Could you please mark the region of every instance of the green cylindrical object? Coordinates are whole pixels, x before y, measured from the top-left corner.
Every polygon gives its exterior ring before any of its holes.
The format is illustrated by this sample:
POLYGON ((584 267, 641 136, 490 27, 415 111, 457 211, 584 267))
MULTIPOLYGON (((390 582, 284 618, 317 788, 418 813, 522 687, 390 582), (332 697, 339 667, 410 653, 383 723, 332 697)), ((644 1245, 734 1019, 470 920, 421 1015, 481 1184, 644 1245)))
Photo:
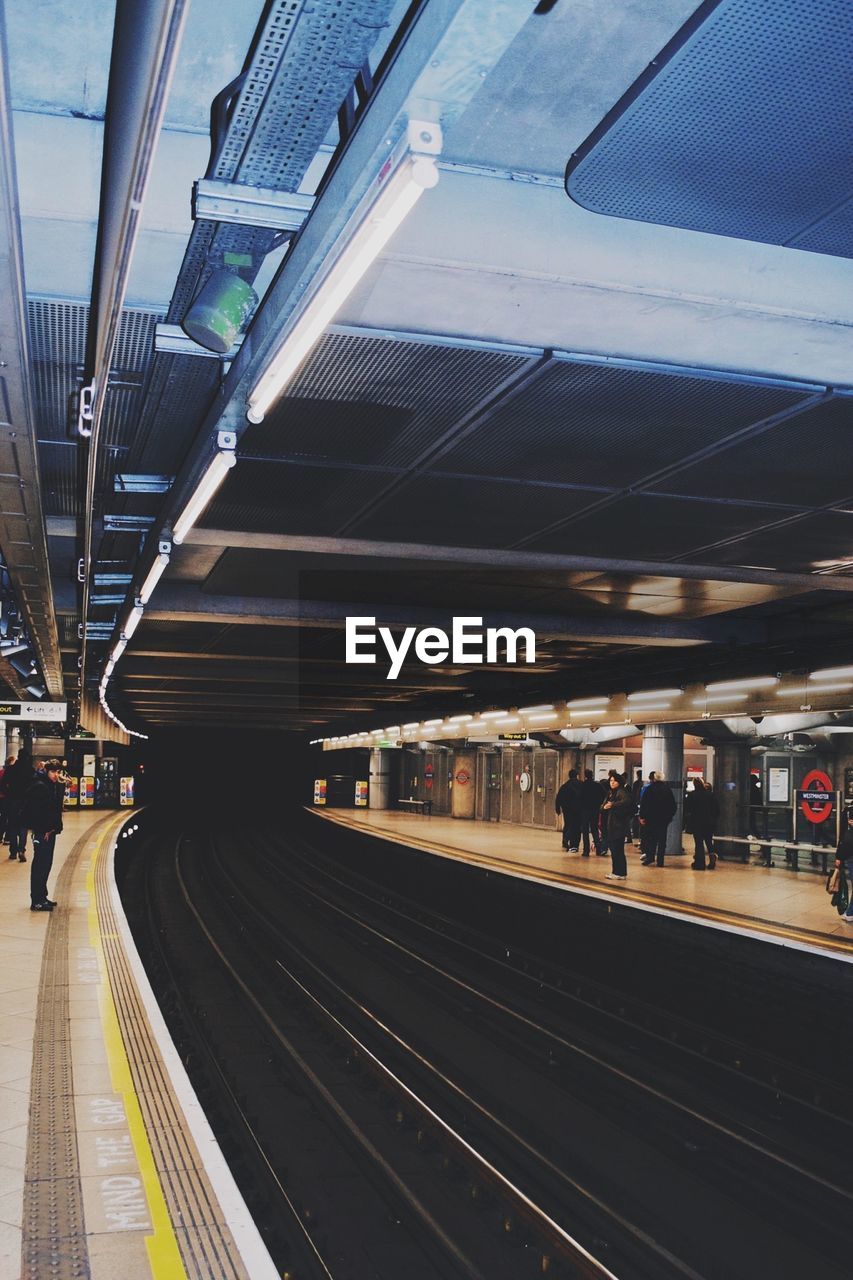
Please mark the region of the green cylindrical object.
POLYGON ((189 337, 206 348, 219 354, 224 354, 231 350, 241 329, 248 320, 258 302, 258 297, 251 285, 233 272, 223 268, 216 271, 210 276, 184 317, 182 327, 189 337))

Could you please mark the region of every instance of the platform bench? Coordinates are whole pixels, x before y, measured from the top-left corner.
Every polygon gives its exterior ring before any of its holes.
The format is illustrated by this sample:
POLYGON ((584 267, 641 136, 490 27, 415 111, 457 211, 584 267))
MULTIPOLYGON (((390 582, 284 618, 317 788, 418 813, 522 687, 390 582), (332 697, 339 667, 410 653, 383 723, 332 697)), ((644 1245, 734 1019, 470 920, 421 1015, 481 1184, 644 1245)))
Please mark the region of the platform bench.
POLYGON ((431 815, 431 811, 432 801, 420 799, 401 799, 397 801, 398 807, 411 810, 422 814, 431 815))

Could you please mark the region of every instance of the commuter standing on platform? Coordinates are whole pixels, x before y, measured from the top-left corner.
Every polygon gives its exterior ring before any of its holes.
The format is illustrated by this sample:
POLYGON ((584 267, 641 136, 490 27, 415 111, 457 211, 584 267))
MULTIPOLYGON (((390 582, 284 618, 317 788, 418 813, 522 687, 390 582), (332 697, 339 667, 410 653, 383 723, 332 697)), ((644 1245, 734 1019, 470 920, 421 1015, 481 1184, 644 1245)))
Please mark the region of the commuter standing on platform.
POLYGON ((586 769, 584 775, 584 780, 581 786, 581 827, 583 842, 583 857, 589 856, 591 834, 597 856, 604 856, 600 826, 601 807, 606 797, 604 787, 594 779, 593 771, 586 769))
POLYGON ((642 865, 651 865, 656 862, 659 867, 664 866, 668 825, 678 809, 670 786, 655 773, 653 782, 643 792, 640 803, 639 818, 642 834, 641 839, 642 865))
POLYGON ((579 779, 577 769, 571 769, 567 780, 559 789, 555 798, 555 812, 563 816, 563 830, 562 841, 563 849, 569 852, 577 852, 579 848, 582 822, 582 785, 579 779))
POLYGON ((686 825, 692 830, 695 848, 692 869, 701 871, 706 869, 705 856, 706 850, 708 855, 708 869, 714 870, 718 856, 713 850, 713 840, 718 814, 716 798, 710 785, 700 778, 695 778, 694 789, 685 802, 685 813, 686 825))
POLYGON ((846 818, 836 852, 835 866, 840 869, 842 875, 846 875, 851 882, 851 893, 846 913, 841 918, 845 923, 853 924, 853 809, 847 811, 846 818))
POLYGON ((631 787, 631 794, 635 808, 635 812, 632 819, 631 830, 633 838, 639 841, 641 834, 638 815, 640 799, 644 785, 642 772, 642 768, 636 768, 636 775, 631 787))
POLYGON ((624 847, 633 812, 633 802, 630 794, 622 784, 618 775, 612 775, 609 779, 609 790, 607 798, 601 809, 607 820, 607 845, 611 855, 612 865, 611 871, 605 878, 613 880, 625 880, 627 876, 627 866, 624 847))
POLYGON ((33 779, 34 772, 31 753, 22 748, 14 765, 9 768, 4 776, 7 786, 7 797, 8 829, 10 845, 10 859, 15 858, 22 862, 26 862, 26 828, 21 819, 21 812, 25 795, 33 779))
MULTIPOLYGON (((4 843, 8 843, 7 829, 8 825, 8 785, 7 774, 15 762, 15 756, 8 756, 5 766, 0 772, 0 838, 4 843)), ((9 857, 15 857, 11 853, 9 857)))
POLYGON ((61 765, 58 760, 53 759, 46 761, 43 771, 39 771, 33 779, 25 795, 21 813, 23 823, 33 834, 33 858, 31 870, 31 911, 50 911, 57 905, 47 897, 47 880, 52 868, 56 837, 63 829, 62 815, 64 787, 60 780, 61 765))

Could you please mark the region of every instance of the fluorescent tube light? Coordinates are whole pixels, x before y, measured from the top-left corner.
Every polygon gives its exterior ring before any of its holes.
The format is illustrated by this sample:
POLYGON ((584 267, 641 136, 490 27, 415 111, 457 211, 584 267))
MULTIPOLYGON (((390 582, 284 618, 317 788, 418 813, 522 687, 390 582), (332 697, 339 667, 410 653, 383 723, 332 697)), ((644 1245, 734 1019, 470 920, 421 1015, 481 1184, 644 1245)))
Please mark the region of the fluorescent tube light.
POLYGON ((820 670, 810 673, 808 680, 824 681, 822 680, 849 676, 853 676, 853 666, 844 666, 820 670))
POLYGON ((167 553, 162 552, 157 555, 140 589, 138 598, 143 605, 147 604, 153 592, 169 563, 170 557, 167 553))
POLYGON ((543 712, 553 712, 554 708, 553 704, 544 704, 535 706, 517 708, 520 715, 529 715, 543 712))
POLYGON ((480 713, 480 718, 484 720, 500 718, 506 717, 508 713, 505 709, 501 711, 492 711, 480 713))
POLYGON ((584 710, 588 707, 598 709, 609 702, 609 698, 600 695, 598 698, 592 698, 580 699, 567 703, 568 706, 571 711, 578 710, 584 710))
POLYGON ((187 534, 208 505, 226 477, 228 472, 236 463, 236 455, 233 450, 220 449, 213 457, 198 484, 193 494, 173 527, 172 536, 174 543, 181 544, 187 534))
POLYGON ((543 723, 559 719, 557 711, 551 711, 553 712, 529 716, 531 723, 543 723))
POLYGON ((450 724, 466 722, 473 720, 473 715, 469 714, 460 714, 448 718, 448 723, 450 724))
POLYGON ((778 678, 767 676, 715 682, 706 685, 706 689, 710 692, 718 692, 746 689, 768 688, 778 684, 778 678))
POLYGON ((749 695, 746 693, 719 693, 693 700, 693 706, 703 706, 707 703, 728 703, 746 700, 749 695))
MULTIPOLYGON (((853 682, 849 681, 840 681, 838 682, 822 682, 814 685, 809 691, 809 696, 820 696, 826 693, 850 690, 853 686, 853 682)), ((779 690, 777 696, 800 696, 795 693, 792 695, 790 690, 779 690)))
POLYGON ((671 701, 664 701, 660 702, 645 702, 638 704, 631 708, 632 713, 642 713, 647 711, 668 709, 672 705, 671 701))
POLYGON ((436 726, 441 725, 443 722, 439 719, 430 719, 423 722, 425 727, 436 726))
POLYGON ((131 611, 122 628, 122 637, 128 642, 135 632, 142 618, 144 610, 142 606, 137 603, 131 611))
POLYGON ((572 718, 581 719, 587 719, 601 715, 606 715, 609 707, 600 705, 595 707, 591 705, 587 707, 572 709, 572 718))
POLYGON ((414 730, 419 728, 420 726, 419 722, 410 722, 403 725, 402 728, 405 730, 414 730))
POLYGON ((395 160, 387 159, 351 218, 352 232, 344 233, 345 241, 331 264, 293 316, 286 323, 286 334, 249 395, 247 415, 250 422, 259 423, 280 396, 328 326, 424 192, 437 184, 439 175, 435 159, 442 143, 438 125, 410 121, 407 139, 395 160), (422 151, 427 148, 432 154, 420 154, 412 148, 412 143, 422 151))
POLYGON ((673 698, 681 695, 682 691, 679 687, 679 689, 665 689, 650 691, 632 693, 627 696, 628 702, 641 702, 654 701, 661 698, 673 698))
POLYGON ((117 663, 127 647, 127 641, 122 636, 115 644, 111 653, 111 658, 116 665, 117 663))

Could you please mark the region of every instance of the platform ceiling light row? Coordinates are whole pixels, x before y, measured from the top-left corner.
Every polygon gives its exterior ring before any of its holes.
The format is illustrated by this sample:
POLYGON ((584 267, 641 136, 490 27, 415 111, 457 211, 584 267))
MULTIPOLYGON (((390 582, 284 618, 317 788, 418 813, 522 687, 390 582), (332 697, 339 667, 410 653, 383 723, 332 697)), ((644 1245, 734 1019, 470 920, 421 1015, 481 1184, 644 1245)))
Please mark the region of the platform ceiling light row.
POLYGON ((140 623, 145 609, 170 562, 172 543, 180 544, 210 503, 230 471, 236 464, 236 434, 224 431, 217 434, 216 449, 181 511, 174 522, 171 541, 164 539, 160 541, 158 551, 139 589, 138 594, 121 627, 119 639, 115 642, 102 673, 99 686, 99 701, 105 713, 126 733, 135 737, 147 739, 148 735, 128 728, 111 709, 107 696, 107 689, 117 664, 140 623))
POLYGON ((681 688, 670 688, 574 699, 566 702, 462 714, 312 740, 312 745, 349 746, 369 746, 392 739, 414 742, 421 740, 495 735, 508 731, 542 731, 645 722, 650 713, 670 712, 659 719, 680 720, 699 718, 685 708, 702 708, 702 718, 723 717, 730 706, 733 713, 741 713, 741 704, 774 690, 776 696, 800 700, 800 710, 812 709, 804 700, 810 697, 825 697, 833 693, 853 690, 853 669, 853 665, 820 670, 800 675, 746 677, 681 688))

